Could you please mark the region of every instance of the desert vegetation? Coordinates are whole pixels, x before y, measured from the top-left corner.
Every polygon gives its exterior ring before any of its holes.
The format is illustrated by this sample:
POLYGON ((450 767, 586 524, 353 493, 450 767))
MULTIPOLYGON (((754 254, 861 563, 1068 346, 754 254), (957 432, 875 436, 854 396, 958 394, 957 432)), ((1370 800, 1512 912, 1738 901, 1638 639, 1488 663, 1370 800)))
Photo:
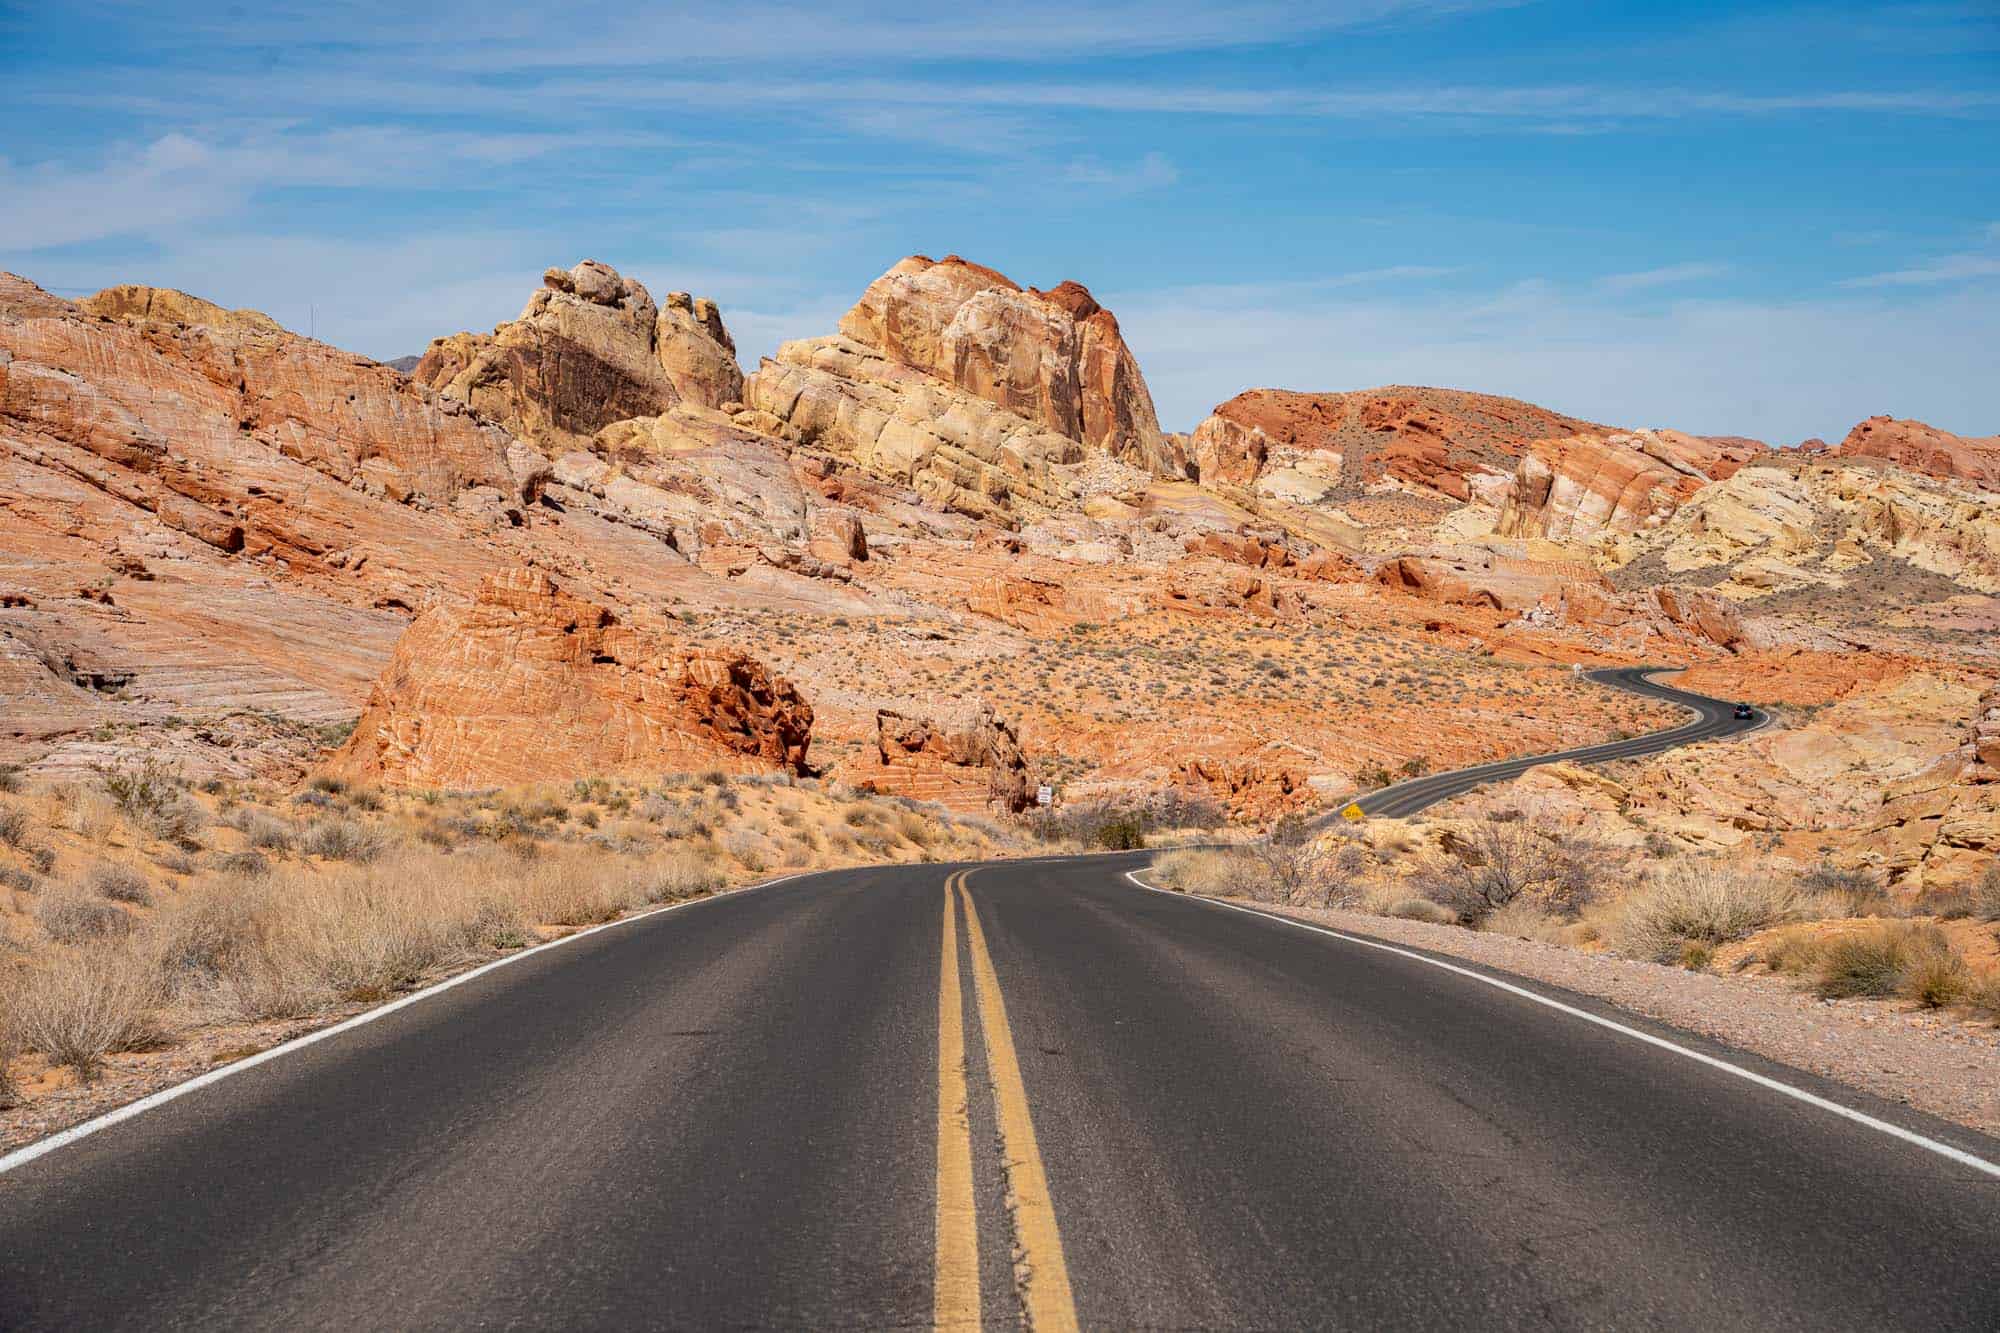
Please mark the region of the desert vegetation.
POLYGON ((599 778, 510 790, 385 792, 324 777, 296 791, 215 781, 195 789, 155 764, 29 789, 16 780, 0 798, 0 1103, 103 1076, 108 1066, 141 1052, 168 1051, 195 1035, 242 1027, 255 1048, 478 962, 617 917, 777 874, 844 864, 988 857, 1030 844, 1014 830, 937 807, 806 780, 707 772, 645 780, 599 778))
POLYGON ((1600 846, 1533 811, 1501 809, 1479 820, 1455 822, 1426 848, 1410 830, 1392 830, 1376 842, 1349 828, 1307 837, 1296 821, 1280 820, 1259 840, 1236 846, 1169 850, 1156 857, 1149 875, 1157 884, 1188 893, 1236 897, 1275 906, 1337 909, 1466 928, 1693 970, 1785 976, 1821 998, 1899 1000, 1921 1008, 1948 1009, 2000 1023, 2000 864, 1966 887, 1918 904, 1893 896, 1865 872, 1822 863, 1790 871, 1712 857, 1600 846))

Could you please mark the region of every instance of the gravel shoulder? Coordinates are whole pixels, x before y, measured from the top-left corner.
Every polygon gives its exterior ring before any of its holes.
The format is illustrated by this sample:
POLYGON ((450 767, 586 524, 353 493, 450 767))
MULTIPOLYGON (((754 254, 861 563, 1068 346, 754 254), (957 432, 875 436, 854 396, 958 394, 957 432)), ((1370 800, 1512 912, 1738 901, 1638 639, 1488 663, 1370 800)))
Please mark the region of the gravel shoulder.
POLYGON ((1780 978, 1705 974, 1505 936, 1343 910, 1269 905, 1242 900, 1244 905, 1363 936, 1450 956, 1597 998, 1627 1010, 1988 1134, 2000 1135, 2000 1029, 1885 1001, 1822 1001, 1780 978))

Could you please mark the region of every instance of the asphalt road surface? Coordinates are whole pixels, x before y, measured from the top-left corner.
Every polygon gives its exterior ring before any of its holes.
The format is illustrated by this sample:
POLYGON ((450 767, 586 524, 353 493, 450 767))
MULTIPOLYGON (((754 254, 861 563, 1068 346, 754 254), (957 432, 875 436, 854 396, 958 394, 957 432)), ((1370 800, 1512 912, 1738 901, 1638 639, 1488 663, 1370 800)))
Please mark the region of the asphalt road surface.
MULTIPOLYGON (((1650 755, 1693 743, 1737 735, 1759 729, 1770 720, 1763 710, 1753 708, 1749 720, 1733 717, 1734 703, 1659 684, 1651 675, 1676 668, 1638 667, 1591 670, 1583 674, 1590 680, 1636 694, 1670 701, 1695 711, 1696 718, 1678 727, 1631 738, 1570 750, 1529 756, 1421 777, 1379 789, 1355 799, 1366 816, 1405 817, 1483 784, 1509 781, 1536 766, 1559 761, 1586 763, 1650 755)), ((1316 822, 1325 824, 1341 817, 1337 811, 1316 822)))
MULTIPOLYGON (((1140 854, 966 867, 924 865, 836 872, 704 901, 577 938, 205 1087, 0 1172, 0 1327, 93 1329, 838 1328, 1004 1327, 1137 1329, 1451 1328, 2000 1329, 2000 1167, 2000 1144, 1634 1018, 1611 1028, 1415 957, 1131 883, 1140 854), (1704 1054, 1915 1132, 1914 1143, 1701 1062, 1704 1054)), ((1535 987, 1591 1014, 1616 1012, 1535 987)))

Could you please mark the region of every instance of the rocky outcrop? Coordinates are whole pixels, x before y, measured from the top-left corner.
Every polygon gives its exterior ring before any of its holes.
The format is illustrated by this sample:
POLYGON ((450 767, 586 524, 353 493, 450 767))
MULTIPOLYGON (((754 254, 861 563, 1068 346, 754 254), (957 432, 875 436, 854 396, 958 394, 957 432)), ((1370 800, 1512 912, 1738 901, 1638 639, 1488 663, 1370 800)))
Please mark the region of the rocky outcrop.
POLYGON ((1809 588, 1841 589, 1876 580, 1883 569, 1902 564, 1983 592, 2000 592, 2000 495, 1964 483, 1848 460, 1753 465, 1702 489, 1660 524, 1603 541, 1594 552, 1610 568, 1651 556, 1670 577, 1699 572, 1718 592, 1741 599, 1809 588))
POLYGON ((1148 468, 1154 462, 1161 433, 1148 388, 1113 316, 1080 284, 1069 280, 1046 292, 1020 287, 1002 274, 952 255, 935 262, 921 255, 904 259, 872 284, 840 323, 840 335, 931 374, 968 393, 1090 447, 1148 468))
POLYGON ((807 771, 813 711, 794 687, 747 655, 679 642, 660 624, 636 623, 604 606, 572 595, 541 571, 521 569, 487 579, 469 604, 441 606, 413 621, 331 769, 343 775, 402 786, 472 787, 602 774, 703 768, 807 771))
POLYGON ((998 809, 1018 813, 1034 803, 1027 762, 1012 728, 979 699, 939 717, 912 716, 885 708, 876 713, 875 765, 857 768, 851 776, 862 788, 939 802, 958 809, 998 809))
POLYGON ((1880 459, 1935 477, 1970 481, 1990 491, 2000 492, 2000 436, 1961 437, 1914 420, 1899 420, 1880 414, 1855 425, 1835 452, 1842 456, 1880 459))
POLYGON ((1073 506, 1095 491, 1137 487, 1164 464, 1164 443, 1144 381, 1113 317, 1074 282, 1046 292, 1020 288, 1001 275, 953 256, 936 262, 920 256, 905 260, 872 284, 832 337, 785 343, 745 384, 744 402, 809 448, 825 450, 968 515, 1008 519, 1073 506))
POLYGON ((1671 431, 1579 435, 1537 443, 1519 463, 1495 528, 1500 535, 1543 538, 1563 542, 1588 542, 1603 533, 1628 532, 1662 523, 1683 503, 1710 482, 1728 478, 1751 455, 1755 442, 1728 443, 1671 431))
POLYGON ((1247 486, 1266 470, 1296 470, 1351 489, 1388 480, 1459 501, 1471 500, 1478 476, 1504 474, 1533 441, 1606 429, 1518 400, 1464 391, 1404 386, 1341 393, 1312 393, 1273 389, 1251 389, 1219 405, 1191 436, 1192 458, 1204 485, 1247 486))
POLYGON ((659 307, 644 285, 597 261, 587 260, 568 270, 551 268, 517 319, 497 326, 491 335, 461 333, 433 340, 411 377, 447 396, 467 403, 483 416, 553 452, 579 446, 604 426, 630 418, 658 416, 684 401, 713 408, 742 399, 742 377, 732 342, 713 302, 676 291, 659 307))
POLYGON ((11 275, 0 276, 0 435, 23 463, 93 488, 220 552, 320 566, 364 537, 433 526, 427 517, 475 487, 517 497, 524 483, 507 435, 372 361, 287 332, 257 312, 230 311, 182 293, 142 287, 113 288, 74 307, 11 275))

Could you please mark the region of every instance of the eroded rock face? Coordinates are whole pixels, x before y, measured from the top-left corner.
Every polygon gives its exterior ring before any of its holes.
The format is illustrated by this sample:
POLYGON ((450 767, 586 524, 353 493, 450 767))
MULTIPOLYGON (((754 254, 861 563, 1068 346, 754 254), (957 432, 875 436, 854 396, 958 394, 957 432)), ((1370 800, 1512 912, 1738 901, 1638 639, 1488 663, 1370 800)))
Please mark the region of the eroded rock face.
POLYGON ((1034 803, 1026 760, 1012 728, 982 700, 975 700, 938 718, 911 716, 885 708, 876 714, 876 767, 856 771, 857 784, 871 789, 940 802, 962 809, 1000 808, 1017 813, 1034 803))
POLYGON ((683 401, 713 408, 742 399, 742 377, 732 342, 712 301, 671 292, 663 309, 640 283, 597 261, 585 260, 569 270, 550 269, 517 320, 497 326, 491 335, 461 333, 433 340, 411 377, 471 406, 483 416, 553 452, 577 446, 604 427, 626 419, 661 415, 683 401))
POLYGON ((1149 467, 1161 434, 1155 410, 1135 358, 1123 342, 1116 319, 1080 284, 1067 280, 1048 292, 1022 288, 1000 273, 952 255, 935 262, 919 255, 904 260, 874 282, 840 323, 841 335, 932 374, 981 399, 1036 422, 1050 431, 1149 467))
POLYGON ((2000 436, 1961 437, 1914 420, 1899 420, 1880 414, 1856 424, 1835 452, 1843 456, 1877 458, 1936 477, 1971 481, 1990 491, 2000 491, 2000 436))
POLYGON ((1070 507, 1096 491, 1136 488, 1166 464, 1164 442, 1143 377, 1112 316, 1075 282, 1042 293, 952 255, 942 262, 918 256, 905 260, 873 283, 843 319, 837 336, 787 343, 746 382, 743 401, 814 448, 825 449, 955 510, 977 517, 1005 517, 1070 507))
POLYGON ((1809 587, 1840 588, 1869 577, 1880 562, 1897 561, 1983 592, 2000 592, 2000 495, 1963 482, 1938 480, 1906 470, 1833 460, 1803 464, 1750 466, 1700 490, 1660 524, 1604 541, 1594 553, 1611 567, 1654 555, 1671 576, 1700 571, 1723 594, 1742 599, 1809 587))
POLYGON ((1543 538, 1563 542, 1587 542, 1606 532, 1628 532, 1662 523, 1682 504, 1710 482, 1728 478, 1751 456, 1755 442, 1726 443, 1676 432, 1651 430, 1627 433, 1578 435, 1537 443, 1520 462, 1496 526, 1500 535, 1543 538))
POLYGON ((509 437, 375 362, 284 331, 257 312, 229 311, 185 294, 141 287, 112 288, 79 305, 58 301, 20 278, 0 276, 0 427, 25 462, 89 485, 226 554, 272 555, 311 566, 385 527, 415 531, 430 525, 424 515, 450 504, 471 487, 518 494, 523 482, 508 459, 509 437))
POLYGON ((1518 400, 1464 391, 1403 386, 1344 393, 1316 393, 1253 388, 1221 404, 1192 434, 1194 460, 1204 485, 1247 486, 1268 468, 1294 470, 1351 489, 1389 479, 1458 501, 1471 499, 1478 476, 1503 474, 1533 441, 1604 428, 1518 400))
POLYGON ((792 685, 743 654, 679 643, 662 624, 631 624, 606 607, 572 595, 541 571, 522 569, 488 578, 470 604, 441 606, 412 622, 332 769, 346 775, 395 785, 469 787, 636 771, 688 770, 713 765, 736 771, 786 769, 805 774, 814 713, 792 685))

